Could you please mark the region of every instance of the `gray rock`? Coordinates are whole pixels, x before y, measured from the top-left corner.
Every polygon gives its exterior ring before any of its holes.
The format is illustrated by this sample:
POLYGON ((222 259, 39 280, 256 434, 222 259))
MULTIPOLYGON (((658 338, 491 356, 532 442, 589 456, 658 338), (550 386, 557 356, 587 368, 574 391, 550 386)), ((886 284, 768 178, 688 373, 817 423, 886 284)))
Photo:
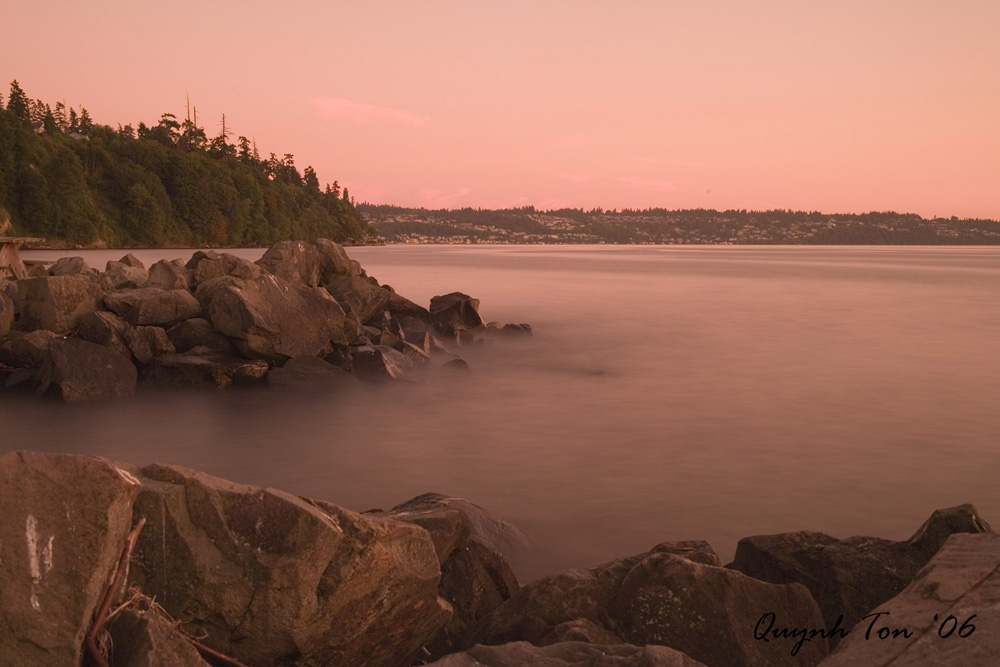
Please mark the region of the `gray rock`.
POLYGON ((391 293, 387 290, 381 287, 371 279, 357 276, 336 276, 326 284, 326 290, 339 302, 346 312, 353 313, 359 322, 366 323, 375 315, 385 309, 391 293))
POLYGON ((279 390, 305 393, 313 395, 347 390, 357 386, 357 380, 349 373, 317 357, 298 357, 289 360, 281 367, 271 369, 267 376, 268 385, 279 390))
POLYGON ((125 357, 131 359, 133 355, 126 341, 126 334, 130 327, 126 322, 112 313, 105 311, 97 311, 86 315, 81 319, 77 333, 78 338, 114 349, 125 357))
POLYGON ((129 328, 126 332, 124 340, 134 359, 141 364, 149 364, 156 357, 166 354, 170 354, 176 351, 165 330, 159 327, 151 326, 138 326, 129 328))
POLYGON ((137 374, 135 366, 127 359, 113 349, 75 338, 67 338, 50 343, 48 350, 48 355, 38 375, 39 392, 59 396, 68 403, 75 403, 112 400, 126 398, 135 393, 137 374))
POLYGON ((458 337, 461 332, 475 332, 484 328, 484 323, 478 312, 479 300, 459 292, 454 292, 449 294, 432 297, 430 304, 429 312, 436 331, 445 336, 452 337, 458 337))
POLYGON ((148 282, 149 286, 167 290, 182 289, 190 289, 192 280, 192 275, 187 271, 183 265, 178 266, 176 263, 164 260, 160 260, 152 265, 149 269, 148 274, 148 282))
POLYGON ((671 646, 710 666, 755 665, 816 665, 827 653, 826 640, 819 636, 804 642, 794 656, 790 654, 798 640, 789 637, 765 642, 756 640, 753 632, 760 617, 772 611, 781 619, 793 619, 797 627, 823 628, 822 615, 808 591, 799 584, 779 585, 763 582, 710 563, 720 562, 707 543, 662 543, 646 554, 622 559, 588 570, 571 570, 538 580, 521 588, 512 598, 499 607, 476 633, 476 641, 492 645, 513 641, 544 642, 561 624, 582 618, 631 644, 671 646))
POLYGON ((329 352, 334 344, 348 344, 344 334, 344 313, 339 304, 322 289, 295 285, 271 275, 264 275, 255 280, 245 281, 233 278, 222 278, 208 291, 198 290, 207 305, 208 319, 217 330, 226 335, 241 340, 243 354, 279 363, 289 358, 303 356, 321 356, 329 352))
POLYGON ((204 349, 205 354, 195 354, 197 347, 185 354, 164 354, 153 358, 146 380, 157 386, 167 388, 185 388, 222 389, 231 385, 240 386, 256 384, 263 381, 268 372, 268 366, 266 362, 216 354, 211 350, 204 349))
POLYGON ((438 566, 431 540, 423 530, 405 523, 362 516, 325 503, 300 499, 278 490, 240 485, 179 467, 155 465, 141 469, 142 491, 136 503, 136 513, 148 517, 152 529, 142 534, 133 561, 132 580, 176 618, 190 619, 187 628, 205 635, 204 644, 251 665, 295 664, 304 667, 369 665, 373 667, 405 665, 449 618, 448 606, 437 599, 438 566))
POLYGON ((871 611, 888 613, 878 616, 871 616, 853 628, 832 655, 822 663, 822 667, 853 667, 859 665, 877 665, 887 667, 958 667, 995 665, 1000 654, 1000 634, 995 631, 1000 625, 1000 534, 964 534, 956 533, 949 537, 943 546, 902 592, 871 611), (893 634, 892 629, 906 629, 911 635, 893 634), (886 628, 891 629, 885 638, 878 633, 886 628))
POLYGON ((408 357, 390 347, 378 345, 366 345, 355 348, 352 359, 355 375, 360 379, 372 382, 382 382, 402 378, 408 369, 412 367, 413 363, 408 357))
POLYGON ((202 347, 211 349, 220 354, 231 356, 237 354, 238 350, 230 338, 215 329, 205 318, 192 318, 176 325, 168 330, 166 333, 178 352, 186 352, 196 347, 202 347))
POLYGON ((16 368, 39 367, 44 364, 49 355, 49 347, 55 340, 63 340, 62 336, 46 330, 38 330, 30 332, 13 331, 0 339, 0 363, 16 368))
POLYGON ((567 642, 539 648, 526 642, 514 642, 498 646, 476 646, 464 653, 450 655, 427 666, 430 667, 705 667, 702 663, 674 649, 661 646, 595 645, 578 642, 567 642))
POLYGON ((121 262, 109 261, 104 274, 100 277, 99 284, 106 291, 115 291, 123 289, 136 289, 148 286, 148 273, 144 268, 132 266, 121 262))
POLYGON ((48 269, 47 273, 51 276, 68 276, 72 275, 79 276, 92 280, 96 280, 99 276, 99 272, 88 265, 82 257, 77 256, 75 257, 65 257, 58 260, 48 269))
POLYGON ((264 271, 254 263, 239 257, 226 253, 216 253, 212 252, 196 262, 193 267, 189 261, 187 267, 193 269, 192 284, 197 285, 208 280, 228 275, 245 280, 253 280, 263 275, 264 271))
POLYGON ((52 277, 27 278, 18 281, 18 310, 22 314, 18 325, 21 330, 28 331, 43 329, 59 333, 67 332, 77 327, 81 318, 87 313, 97 310, 104 293, 96 283, 77 275, 63 275, 52 277))
POLYGON ((21 667, 46 667, 81 664, 83 641, 103 596, 131 526, 133 497, 138 485, 109 462, 88 457, 21 452, 0 455, 0 575, 0 629, 0 664, 21 667))
POLYGON ((132 253, 128 253, 118 261, 122 264, 133 268, 142 269, 146 268, 144 264, 136 257, 132 253))
POLYGON ((121 317, 130 325, 151 325, 167 327, 201 314, 201 306, 191 293, 183 289, 165 290, 153 287, 128 290, 106 295, 104 303, 107 308, 121 317))
MULTIPOLYGON (((973 506, 969 504, 934 512, 909 540, 899 542, 871 537, 855 537, 839 540, 823 533, 806 531, 744 538, 738 544, 734 560, 728 567, 759 579, 775 583, 801 583, 809 589, 823 612, 827 628, 833 628, 842 615, 841 628, 850 629, 867 613, 902 591, 950 535, 957 532, 993 532, 973 506)), ((835 647, 841 638, 836 634, 831 642, 835 647)))
POLYGON ((286 241, 273 244, 256 264, 266 271, 293 284, 301 284, 313 287, 321 286, 324 282, 324 264, 329 262, 328 258, 321 254, 317 247, 300 241, 286 241))
POLYGON ((331 281, 335 275, 352 277, 363 276, 364 272, 358 262, 349 258, 341 245, 326 239, 318 239, 315 243, 315 247, 322 257, 324 282, 331 281))

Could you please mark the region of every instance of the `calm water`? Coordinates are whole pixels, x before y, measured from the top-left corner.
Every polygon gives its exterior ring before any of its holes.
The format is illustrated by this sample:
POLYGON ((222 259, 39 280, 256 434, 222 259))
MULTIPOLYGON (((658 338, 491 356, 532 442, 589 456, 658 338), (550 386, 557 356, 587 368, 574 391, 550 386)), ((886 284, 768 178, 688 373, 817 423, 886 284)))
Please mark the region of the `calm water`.
MULTIPOLYGON (((728 560, 741 536, 801 529, 906 539, 934 509, 972 501, 994 525, 1000 524, 1000 248, 649 247, 395 247, 348 249, 375 276, 417 302, 458 289, 480 298, 484 319, 533 324, 534 338, 467 352, 474 376, 368 390, 338 402, 289 402, 267 393, 141 397, 122 405, 80 409, 6 401, 0 407, 5 434, 0 449, 28 448, 99 455, 139 463, 169 461, 242 482, 276 487, 360 510, 390 506, 427 490, 464 496, 522 527, 534 538, 531 550, 516 566, 523 581, 570 566, 585 566, 643 551, 661 541, 707 539, 728 560)), ((89 252, 86 259, 99 268, 122 252, 89 252)), ((143 260, 190 255, 190 251, 137 252, 143 260)), ((255 259, 261 250, 240 251, 255 259)))

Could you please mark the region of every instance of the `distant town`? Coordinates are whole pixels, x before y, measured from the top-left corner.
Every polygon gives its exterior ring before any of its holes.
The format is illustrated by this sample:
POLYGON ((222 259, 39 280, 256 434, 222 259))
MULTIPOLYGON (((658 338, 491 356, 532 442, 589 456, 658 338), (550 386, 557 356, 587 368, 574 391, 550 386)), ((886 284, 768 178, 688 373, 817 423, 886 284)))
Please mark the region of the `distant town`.
POLYGON ((474 209, 438 210, 407 208, 389 205, 356 204, 357 211, 367 224, 370 237, 386 243, 507 244, 679 244, 952 245, 1000 245, 1000 222, 991 219, 925 218, 915 214, 888 212, 874 212, 862 214, 835 214, 781 210, 766 211, 693 209, 683 210, 649 209, 642 210, 564 209, 544 211, 529 207, 495 210, 474 209))

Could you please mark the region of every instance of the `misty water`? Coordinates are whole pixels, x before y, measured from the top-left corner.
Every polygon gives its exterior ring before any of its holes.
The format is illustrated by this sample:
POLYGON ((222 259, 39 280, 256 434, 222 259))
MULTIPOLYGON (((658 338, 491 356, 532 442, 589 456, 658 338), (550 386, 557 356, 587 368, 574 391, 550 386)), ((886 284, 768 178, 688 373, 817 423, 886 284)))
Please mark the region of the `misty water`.
MULTIPOLYGON (((534 337, 460 351, 474 371, 375 388, 337 399, 291 399, 269 392, 146 394, 116 405, 81 408, 3 398, 1 448, 91 454, 142 464, 156 461, 193 467, 239 482, 275 487, 355 509, 387 508, 427 490, 466 497, 525 529, 533 541, 515 566, 522 581, 568 567, 584 567, 646 550, 662 541, 705 539, 728 561, 742 536, 805 529, 906 539, 934 509, 972 501, 989 521, 1000 524, 1000 248, 884 247, 389 246, 348 249, 372 275, 420 304, 439 294, 460 290, 479 298, 485 320, 532 323, 534 337)), ((85 251, 88 262, 98 268, 123 252, 85 251)), ((190 255, 190 251, 137 251, 144 261, 190 255)), ((40 250, 27 255, 53 258, 68 253, 40 250)), ((240 255, 256 260, 262 250, 239 250, 240 255)))

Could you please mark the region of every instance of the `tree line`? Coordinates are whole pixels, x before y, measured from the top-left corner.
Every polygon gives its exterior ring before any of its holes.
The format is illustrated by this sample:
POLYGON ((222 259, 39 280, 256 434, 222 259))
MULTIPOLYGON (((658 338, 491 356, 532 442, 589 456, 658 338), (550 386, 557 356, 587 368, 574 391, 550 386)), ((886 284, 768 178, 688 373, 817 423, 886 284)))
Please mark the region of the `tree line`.
POLYGON ((5 104, 0 94, 0 210, 0 218, 10 217, 13 233, 81 244, 103 241, 110 245, 237 246, 269 244, 279 240, 329 238, 342 242, 357 242, 366 239, 366 228, 347 190, 334 181, 323 186, 311 165, 299 172, 292 154, 260 156, 255 141, 240 135, 234 143, 224 119, 221 132, 212 138, 190 116, 180 120, 172 113, 163 113, 156 124, 120 125, 116 128, 94 122, 86 108, 78 110, 59 101, 54 107, 40 100, 31 100, 15 79, 5 104))

